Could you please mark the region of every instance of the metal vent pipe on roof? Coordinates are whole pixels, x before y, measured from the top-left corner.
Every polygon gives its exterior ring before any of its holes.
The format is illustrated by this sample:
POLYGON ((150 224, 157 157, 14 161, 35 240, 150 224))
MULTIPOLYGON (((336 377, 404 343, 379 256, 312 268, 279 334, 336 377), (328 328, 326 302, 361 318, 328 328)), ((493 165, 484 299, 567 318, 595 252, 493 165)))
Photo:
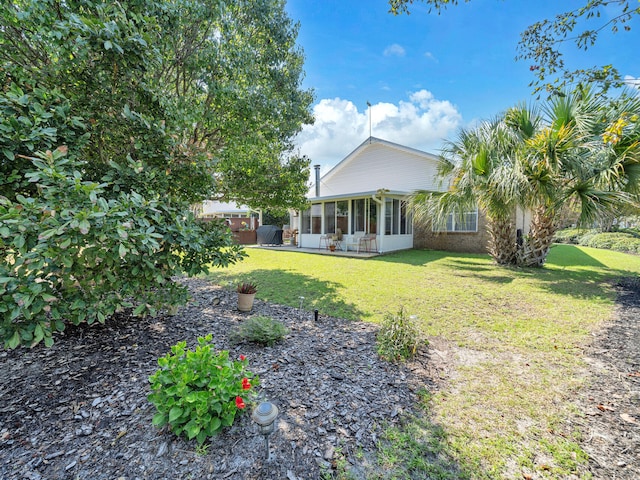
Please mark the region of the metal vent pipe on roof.
POLYGON ((320 197, 320 165, 318 164, 319 165, 314 165, 315 173, 315 195, 316 197, 320 197))

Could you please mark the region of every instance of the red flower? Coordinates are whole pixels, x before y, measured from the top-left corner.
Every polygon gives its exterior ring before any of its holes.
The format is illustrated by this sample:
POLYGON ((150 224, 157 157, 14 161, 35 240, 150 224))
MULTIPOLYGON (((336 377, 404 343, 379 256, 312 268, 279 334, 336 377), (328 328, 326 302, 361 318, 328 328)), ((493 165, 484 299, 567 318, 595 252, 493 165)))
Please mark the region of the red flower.
POLYGON ((244 355, 240 354, 239 356, 239 360, 242 361, 243 361, 247 358, 244 355))
POLYGON ((235 400, 236 406, 239 409, 244 409, 246 406, 242 398, 238 396, 237 396, 235 400))
POLYGON ((242 381, 242 388, 243 390, 247 390, 251 388, 251 384, 249 380, 245 376, 242 381))

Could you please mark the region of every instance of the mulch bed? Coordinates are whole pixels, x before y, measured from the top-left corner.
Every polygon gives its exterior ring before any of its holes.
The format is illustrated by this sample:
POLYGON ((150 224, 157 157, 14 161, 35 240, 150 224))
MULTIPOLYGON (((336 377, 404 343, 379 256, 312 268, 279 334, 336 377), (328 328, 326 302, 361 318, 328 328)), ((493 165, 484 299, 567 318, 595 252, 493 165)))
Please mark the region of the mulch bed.
POLYGON ((590 374, 586 387, 579 392, 578 406, 585 416, 577 420, 582 434, 582 445, 589 456, 589 470, 596 479, 640 480, 640 278, 621 280, 617 285, 617 312, 614 320, 595 335, 594 341, 585 352, 590 374))
POLYGON ((236 295, 202 280, 190 279, 186 281, 194 299, 176 315, 137 320, 123 314, 102 325, 70 327, 52 347, 0 352, 0 478, 37 480, 66 478, 100 480, 133 479, 316 479, 345 462, 355 478, 365 478, 365 470, 375 469, 375 447, 385 426, 395 424, 415 406, 420 387, 433 388, 426 351, 408 365, 396 366, 380 360, 375 351, 375 325, 320 316, 316 323, 312 312, 256 301, 252 314, 265 314, 283 322, 291 330, 285 341, 268 348, 250 344, 232 346, 227 333, 249 315, 236 311, 236 295), (182 339, 194 349, 197 337, 212 332, 217 349, 229 350, 231 358, 246 355, 250 370, 260 376, 260 398, 274 403, 280 410, 277 430, 270 439, 271 455, 267 461, 264 440, 249 415, 241 415, 232 426, 213 438, 205 454, 196 454, 196 441, 188 442, 150 424, 156 408, 145 399, 150 392, 147 377, 157 369, 156 360, 182 339))
MULTIPOLYGON (((198 279, 186 280, 194 299, 176 315, 138 320, 122 314, 103 325, 70 327, 52 347, 0 352, 0 479, 53 479, 130 480, 141 479, 316 479, 345 463, 355 480, 376 471, 375 451, 384 427, 397 424, 415 408, 419 388, 433 390, 447 370, 425 351, 409 364, 398 366, 379 360, 375 351, 375 325, 322 316, 316 323, 311 312, 257 301, 252 314, 264 314, 283 321, 291 331, 284 342, 268 348, 247 344, 233 347, 227 337, 230 330, 248 316, 237 311, 235 294, 198 279), (271 401, 280 408, 277 431, 271 437, 271 459, 265 459, 265 445, 249 415, 242 415, 233 426, 212 439, 206 454, 197 455, 195 445, 150 425, 155 408, 145 399, 149 392, 147 377, 157 369, 156 359, 168 352, 170 346, 184 339, 193 348, 197 337, 212 332, 217 348, 230 350, 232 356, 247 355, 250 369, 261 376, 260 399, 271 401)), ((583 414, 575 420, 583 434, 583 446, 590 456, 588 468, 595 478, 640 479, 640 289, 637 281, 621 282, 617 319, 598 333, 585 353, 592 375, 576 401, 583 414)))

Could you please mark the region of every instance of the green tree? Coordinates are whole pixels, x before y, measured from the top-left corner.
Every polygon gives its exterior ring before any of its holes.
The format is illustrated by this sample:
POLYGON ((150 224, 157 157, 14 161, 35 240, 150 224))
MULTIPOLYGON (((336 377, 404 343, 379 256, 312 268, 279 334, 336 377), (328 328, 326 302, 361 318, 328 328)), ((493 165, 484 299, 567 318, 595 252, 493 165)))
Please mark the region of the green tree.
POLYGON ((525 179, 520 172, 518 157, 523 141, 515 127, 521 127, 530 136, 536 125, 530 125, 527 132, 525 121, 535 122, 535 113, 526 118, 524 109, 521 116, 522 125, 509 125, 501 118, 484 122, 474 129, 462 129, 455 140, 447 142, 443 148, 438 169, 438 174, 442 181, 447 183, 447 190, 443 193, 421 191, 414 194, 411 199, 419 221, 443 224, 450 213, 469 211, 479 207, 486 216, 489 236, 488 252, 499 265, 510 265, 516 262, 517 252, 516 235, 514 219, 525 179))
MULTIPOLYGON (((522 33, 518 48, 518 58, 531 63, 530 68, 537 78, 532 82, 536 92, 545 89, 551 92, 560 92, 568 86, 577 83, 596 85, 605 92, 611 87, 619 87, 625 83, 619 71, 614 65, 603 65, 586 68, 570 69, 565 65, 563 50, 567 44, 572 44, 579 49, 586 50, 595 44, 600 36, 605 32, 614 33, 631 30, 631 21, 640 14, 640 6, 633 6, 629 0, 584 0, 584 5, 557 15, 552 19, 543 19, 531 25, 522 33)), ((460 0, 419 0, 429 6, 429 12, 435 11, 439 14, 448 7, 457 5, 460 0)), ((390 10, 393 14, 409 13, 409 7, 415 0, 389 0, 390 10)))
POLYGON ((578 213, 578 223, 587 225, 604 215, 611 215, 637 204, 640 168, 640 103, 636 97, 624 96, 612 103, 585 89, 578 92, 556 96, 542 104, 539 109, 522 105, 512 108, 494 122, 485 122, 475 129, 462 131, 456 141, 449 142, 443 151, 439 172, 444 181, 449 182, 449 190, 443 194, 420 192, 413 199, 426 215, 440 221, 451 212, 468 210, 475 203, 487 214, 490 237, 489 252, 497 263, 539 267, 543 265, 554 237, 562 209, 569 207, 578 213), (513 223, 518 206, 532 213, 528 234, 517 243, 513 223))
POLYGON ((304 202, 304 184, 308 176, 308 160, 292 155, 291 139, 310 118, 311 92, 301 89, 303 55, 295 45, 297 27, 285 15, 283 0, 234 1, 200 0, 110 2, 98 0, 17 0, 0 5, 0 295, 0 336, 8 346, 53 341, 52 333, 67 323, 102 321, 115 312, 131 307, 136 315, 150 313, 186 302, 186 290, 171 279, 182 272, 195 275, 211 265, 224 266, 243 257, 222 224, 198 224, 189 212, 189 204, 213 197, 250 198, 254 206, 272 205, 282 208, 304 202))

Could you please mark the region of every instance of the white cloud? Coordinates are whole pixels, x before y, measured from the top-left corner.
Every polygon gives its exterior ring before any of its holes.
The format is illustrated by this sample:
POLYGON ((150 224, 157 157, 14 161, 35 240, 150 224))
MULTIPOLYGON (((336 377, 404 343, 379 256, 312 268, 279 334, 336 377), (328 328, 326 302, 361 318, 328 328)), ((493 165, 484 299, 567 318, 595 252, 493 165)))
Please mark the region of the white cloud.
POLYGON ((405 56, 406 52, 404 48, 401 45, 397 44, 392 44, 385 49, 383 53, 384 56, 396 56, 401 57, 405 56))
POLYGON ((624 79, 624 83, 631 88, 640 89, 640 78, 629 76, 631 75, 625 75, 624 79))
POLYGON ((437 63, 438 63, 438 59, 430 52, 425 52, 424 55, 424 57, 437 63))
MULTIPOLYGON (((447 101, 436 99, 431 92, 423 89, 411 94, 408 101, 400 101, 397 105, 389 103, 379 103, 371 106, 371 130, 372 136, 421 150, 437 154, 444 138, 451 137, 462 123, 462 117, 454 105, 447 101)), ((365 108, 362 112, 349 100, 336 98, 322 100, 314 107, 315 125, 305 126, 296 139, 300 152, 311 158, 313 164, 321 164, 323 174, 341 160, 369 137, 369 111, 365 108)))

